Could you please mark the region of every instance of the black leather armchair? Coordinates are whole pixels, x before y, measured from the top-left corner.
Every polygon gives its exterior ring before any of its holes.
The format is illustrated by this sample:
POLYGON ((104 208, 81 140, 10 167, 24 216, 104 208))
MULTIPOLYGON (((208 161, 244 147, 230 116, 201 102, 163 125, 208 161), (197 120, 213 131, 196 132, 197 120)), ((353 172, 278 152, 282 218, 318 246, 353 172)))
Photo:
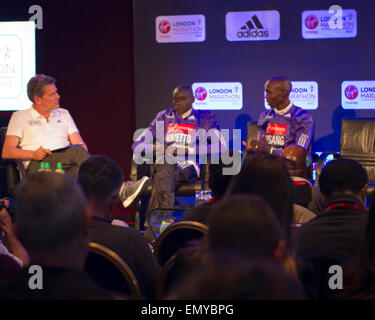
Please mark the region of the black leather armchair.
POLYGON ((340 151, 341 157, 355 160, 361 163, 361 164, 366 170, 368 175, 369 183, 375 183, 375 119, 343 119, 340 140, 340 151))
POLYGON ((342 120, 342 125, 340 141, 340 151, 341 157, 356 160, 364 167, 367 172, 369 185, 367 193, 368 198, 374 190, 375 192, 375 118, 348 118, 342 120))
POLYGON ((375 118, 347 118, 342 120, 342 124, 340 140, 340 153, 331 152, 327 151, 321 155, 317 165, 317 179, 319 176, 320 172, 327 161, 329 156, 331 161, 340 158, 346 158, 358 161, 365 169, 368 175, 368 180, 369 184, 367 192, 368 199, 375 190, 375 118))
MULTIPOLYGON (((1 158, 0 163, 0 197, 14 197, 15 188, 19 183, 25 175, 25 169, 23 165, 22 161, 13 159, 5 159, 1 158)), ((7 127, 2 127, 0 130, 0 152, 2 151, 7 129, 7 127)))

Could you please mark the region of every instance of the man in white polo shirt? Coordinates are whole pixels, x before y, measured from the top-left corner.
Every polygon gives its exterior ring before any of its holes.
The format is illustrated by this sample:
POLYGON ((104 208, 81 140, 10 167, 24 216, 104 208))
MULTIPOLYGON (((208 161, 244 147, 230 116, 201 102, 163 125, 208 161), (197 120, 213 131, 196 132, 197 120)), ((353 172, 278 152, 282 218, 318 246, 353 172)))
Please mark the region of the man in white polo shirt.
POLYGON ((26 169, 26 174, 36 172, 40 167, 40 161, 49 162, 51 169, 55 169, 58 162, 61 162, 65 171, 76 178, 80 164, 89 157, 86 146, 68 110, 60 108, 59 101, 60 97, 57 91, 54 78, 42 74, 34 76, 28 83, 27 88, 28 97, 33 103, 32 107, 26 110, 14 112, 9 122, 2 152, 2 158, 19 159, 23 160, 26 169))

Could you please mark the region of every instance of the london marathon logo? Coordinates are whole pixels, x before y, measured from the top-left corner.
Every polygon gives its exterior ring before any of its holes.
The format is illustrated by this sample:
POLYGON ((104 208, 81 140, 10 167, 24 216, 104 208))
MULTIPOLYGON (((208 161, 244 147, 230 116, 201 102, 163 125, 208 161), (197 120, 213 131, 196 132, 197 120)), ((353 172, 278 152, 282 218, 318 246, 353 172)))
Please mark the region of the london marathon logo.
POLYGON ((359 92, 357 87, 353 85, 349 85, 345 90, 344 93, 346 98, 350 100, 353 100, 357 98, 359 92))
POLYGON ((266 38, 269 36, 269 32, 264 27, 257 16, 258 15, 254 15, 251 19, 246 22, 244 26, 242 26, 240 31, 237 34, 239 38, 259 37, 262 38, 262 37, 266 38))
POLYGON ((305 25, 308 29, 312 30, 314 29, 318 26, 319 22, 318 18, 314 15, 310 15, 306 17, 305 21, 305 25))
POLYGON ((159 24, 159 30, 161 33, 166 34, 171 30, 171 26, 169 22, 166 20, 162 20, 159 24))
POLYGON ((203 87, 198 87, 195 91, 195 96, 197 100, 201 101, 205 100, 207 96, 207 92, 205 88, 203 87))

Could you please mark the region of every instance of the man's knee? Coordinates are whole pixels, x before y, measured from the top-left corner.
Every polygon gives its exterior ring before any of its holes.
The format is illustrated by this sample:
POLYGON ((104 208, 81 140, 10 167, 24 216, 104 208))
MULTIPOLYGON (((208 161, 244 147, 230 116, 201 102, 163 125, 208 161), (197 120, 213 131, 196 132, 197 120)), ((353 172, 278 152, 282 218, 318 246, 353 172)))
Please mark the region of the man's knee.
POLYGON ((73 153, 80 154, 84 157, 87 157, 87 159, 90 155, 87 150, 80 145, 73 145, 68 148, 69 152, 73 153))

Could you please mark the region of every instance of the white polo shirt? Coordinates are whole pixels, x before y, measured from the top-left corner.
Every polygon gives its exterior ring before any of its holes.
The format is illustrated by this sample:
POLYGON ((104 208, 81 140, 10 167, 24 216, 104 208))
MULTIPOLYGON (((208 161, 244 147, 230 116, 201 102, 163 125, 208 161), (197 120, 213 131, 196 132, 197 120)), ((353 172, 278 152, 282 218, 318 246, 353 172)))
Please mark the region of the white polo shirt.
POLYGON ((28 150, 36 150, 41 146, 52 151, 58 149, 66 147, 70 145, 70 141, 68 139, 68 135, 78 131, 78 130, 67 109, 58 108, 52 111, 48 120, 41 115, 32 107, 30 109, 18 111, 13 113, 9 122, 6 135, 12 135, 21 138, 19 146, 23 149, 28 150))

